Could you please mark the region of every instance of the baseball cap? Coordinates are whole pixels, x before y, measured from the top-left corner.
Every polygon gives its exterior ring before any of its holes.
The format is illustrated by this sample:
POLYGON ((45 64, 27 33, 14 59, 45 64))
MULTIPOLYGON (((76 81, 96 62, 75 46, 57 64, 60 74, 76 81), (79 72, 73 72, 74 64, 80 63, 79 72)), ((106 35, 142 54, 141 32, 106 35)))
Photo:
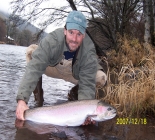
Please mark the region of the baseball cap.
POLYGON ((84 34, 86 29, 87 23, 85 16, 79 11, 72 11, 68 14, 66 22, 66 26, 67 30, 75 29, 78 30, 83 34, 84 34))

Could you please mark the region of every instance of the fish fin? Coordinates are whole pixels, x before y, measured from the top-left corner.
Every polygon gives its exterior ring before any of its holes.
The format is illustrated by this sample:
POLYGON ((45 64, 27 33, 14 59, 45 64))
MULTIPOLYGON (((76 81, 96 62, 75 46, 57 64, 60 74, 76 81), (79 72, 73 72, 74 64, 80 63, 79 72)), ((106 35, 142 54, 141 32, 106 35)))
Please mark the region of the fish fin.
POLYGON ((87 118, 90 118, 91 122, 93 119, 91 118, 98 116, 95 114, 91 115, 88 115, 87 118))

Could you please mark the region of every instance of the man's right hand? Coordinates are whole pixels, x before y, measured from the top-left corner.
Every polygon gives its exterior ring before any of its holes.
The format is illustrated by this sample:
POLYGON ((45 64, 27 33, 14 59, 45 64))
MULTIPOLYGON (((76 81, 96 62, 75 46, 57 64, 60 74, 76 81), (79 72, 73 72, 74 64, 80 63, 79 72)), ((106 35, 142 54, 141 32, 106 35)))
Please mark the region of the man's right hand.
POLYGON ((25 101, 21 100, 18 100, 18 104, 16 110, 16 115, 17 119, 22 120, 24 120, 24 111, 30 108, 26 105, 25 101))

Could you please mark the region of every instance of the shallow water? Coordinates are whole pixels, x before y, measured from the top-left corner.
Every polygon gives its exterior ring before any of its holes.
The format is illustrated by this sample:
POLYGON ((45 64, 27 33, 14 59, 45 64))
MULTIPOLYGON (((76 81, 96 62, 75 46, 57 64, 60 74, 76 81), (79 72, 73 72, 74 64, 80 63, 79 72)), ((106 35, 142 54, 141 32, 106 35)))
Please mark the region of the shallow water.
MULTIPOLYGON (((142 124, 145 118, 142 118, 142 122, 138 121, 139 125, 134 122, 134 124, 117 124, 122 118, 116 118, 94 125, 75 127, 60 127, 36 124, 29 122, 18 122, 18 127, 19 128, 15 127, 15 123, 16 117, 15 118, 16 100, 16 96, 19 84, 20 81, 25 70, 25 53, 26 47, 7 45, 0 45, 0 140, 57 140, 61 139, 76 140, 153 140, 155 136, 155 120, 146 118, 147 124, 142 124)), ((44 75, 43 76, 43 87, 45 95, 44 97, 45 101, 45 105, 51 105, 56 103, 63 102, 67 101, 67 95, 73 84, 66 82, 62 80, 50 78, 44 75)), ((33 94, 29 102, 29 107, 34 107, 34 99, 33 94)))

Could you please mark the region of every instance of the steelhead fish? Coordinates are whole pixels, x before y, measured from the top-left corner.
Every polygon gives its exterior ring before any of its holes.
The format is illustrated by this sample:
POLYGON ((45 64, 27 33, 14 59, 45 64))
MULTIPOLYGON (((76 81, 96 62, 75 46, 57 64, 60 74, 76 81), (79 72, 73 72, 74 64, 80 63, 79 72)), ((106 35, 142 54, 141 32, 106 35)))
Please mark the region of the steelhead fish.
POLYGON ((81 100, 79 101, 75 101, 64 103, 57 105, 44 107, 40 107, 26 110, 24 114, 25 120, 29 120, 35 122, 41 123, 45 123, 62 126, 78 126, 82 125, 85 121, 87 117, 90 117, 92 121, 93 120, 99 122, 111 119, 115 117, 116 115, 116 109, 108 104, 102 101, 98 100, 81 100))

